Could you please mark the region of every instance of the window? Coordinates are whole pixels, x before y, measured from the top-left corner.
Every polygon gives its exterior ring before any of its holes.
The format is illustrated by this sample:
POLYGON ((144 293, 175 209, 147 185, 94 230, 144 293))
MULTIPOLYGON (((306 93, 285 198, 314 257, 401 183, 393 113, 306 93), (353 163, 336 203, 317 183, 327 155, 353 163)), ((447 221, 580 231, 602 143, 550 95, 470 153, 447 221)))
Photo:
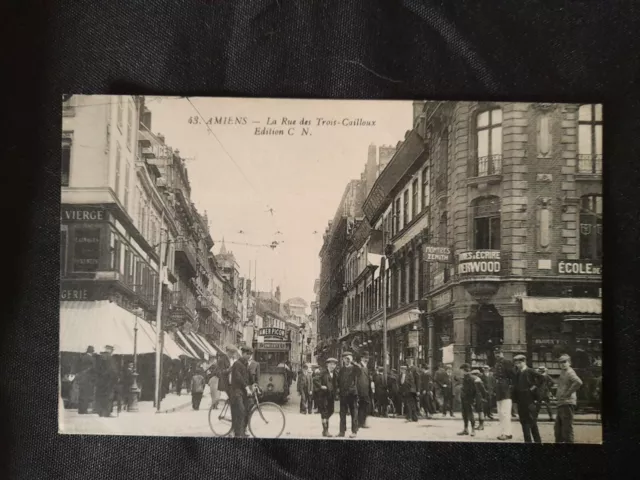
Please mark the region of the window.
POLYGON ((71 146, 71 142, 67 140, 63 142, 61 151, 62 155, 61 164, 61 185, 64 187, 68 187, 70 178, 70 166, 71 146))
POLYGON ((399 277, 400 283, 400 304, 405 304, 407 300, 407 276, 408 278, 407 271, 407 265, 405 260, 403 260, 400 266, 400 273, 399 277))
POLYGON ((408 292, 409 296, 408 301, 411 302, 415 300, 416 272, 416 263, 414 259, 414 255, 412 253, 409 257, 409 281, 408 292))
POLYGON ((400 198, 397 198, 395 203, 394 222, 395 228, 393 234, 394 235, 400 232, 400 221, 401 219, 400 214, 401 206, 401 202, 400 198))
POLYGON ((404 191, 403 196, 403 228, 405 228, 409 223, 410 216, 409 207, 409 191, 408 189, 404 191))
POLYGON ((474 241, 474 249, 500 250, 500 199, 493 196, 491 197, 485 197, 478 199, 474 202, 473 209, 474 241))
POLYGON ((587 173, 602 174, 602 105, 598 104, 596 105, 584 105, 580 106, 578 114, 578 171, 581 173, 587 173))
POLYGON ((416 216, 419 211, 419 186, 418 179, 413 180, 412 189, 412 219, 415 219, 416 216))
POLYGON ((116 161, 115 176, 115 194, 119 199, 120 193, 120 187, 121 165, 121 150, 118 142, 116 150, 116 156, 115 163, 116 161))
POLYGON ((73 238, 74 243, 73 248, 73 271, 78 272, 94 272, 98 270, 100 259, 100 243, 102 228, 75 228, 73 238))
POLYGON ((126 210, 128 211, 129 193, 130 171, 130 166, 128 162, 127 162, 125 166, 124 192, 124 199, 123 201, 125 209, 126 210))
POLYGON ((124 247, 124 280, 126 284, 131 284, 131 276, 130 278, 131 270, 131 262, 132 258, 131 253, 128 248, 124 247))
POLYGON ((429 195, 429 169, 427 166, 422 172, 422 210, 424 210, 428 207, 430 202, 429 195))
POLYGON ((476 118, 477 153, 476 176, 483 176, 497 174, 501 173, 502 153, 502 111, 498 108, 479 113, 476 118))
POLYGON ((588 195, 581 198, 580 222, 580 259, 598 260, 602 260, 602 218, 603 214, 602 207, 602 195, 588 195))

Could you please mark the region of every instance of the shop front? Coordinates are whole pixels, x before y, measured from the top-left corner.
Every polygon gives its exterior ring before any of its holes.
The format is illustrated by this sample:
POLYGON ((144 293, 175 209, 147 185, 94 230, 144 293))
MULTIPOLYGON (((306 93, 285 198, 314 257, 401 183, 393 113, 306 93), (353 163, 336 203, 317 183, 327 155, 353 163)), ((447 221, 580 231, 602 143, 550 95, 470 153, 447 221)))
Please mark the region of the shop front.
POLYGON ((426 364, 430 363, 433 372, 437 371, 438 367, 446 363, 452 363, 448 357, 447 348, 451 349, 453 342, 453 315, 452 311, 453 299, 453 290, 449 287, 447 290, 437 293, 429 298, 426 331, 426 335, 424 335, 424 346, 426 357, 426 364))

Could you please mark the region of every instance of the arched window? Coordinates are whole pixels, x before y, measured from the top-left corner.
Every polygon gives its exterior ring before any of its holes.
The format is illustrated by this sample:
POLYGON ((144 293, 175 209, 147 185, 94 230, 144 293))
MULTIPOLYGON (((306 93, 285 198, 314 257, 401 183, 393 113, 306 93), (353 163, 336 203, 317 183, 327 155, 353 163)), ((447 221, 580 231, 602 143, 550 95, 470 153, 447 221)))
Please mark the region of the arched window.
POLYGON ((480 198, 474 201, 472 208, 473 213, 474 239, 474 248, 480 250, 484 249, 493 250, 500 250, 500 198, 493 196, 480 198))
POLYGON ((501 174, 502 158, 502 111, 499 107, 493 109, 484 111, 478 114, 476 118, 476 143, 477 151, 476 176, 484 176, 497 174, 501 174))
POLYGON ((584 105, 580 106, 578 113, 578 172, 600 174, 602 173, 602 104, 596 104, 594 105, 584 105))
POLYGON ((581 198, 580 223, 579 227, 580 255, 580 259, 598 260, 602 260, 602 218, 603 214, 602 207, 602 195, 586 195, 581 198))

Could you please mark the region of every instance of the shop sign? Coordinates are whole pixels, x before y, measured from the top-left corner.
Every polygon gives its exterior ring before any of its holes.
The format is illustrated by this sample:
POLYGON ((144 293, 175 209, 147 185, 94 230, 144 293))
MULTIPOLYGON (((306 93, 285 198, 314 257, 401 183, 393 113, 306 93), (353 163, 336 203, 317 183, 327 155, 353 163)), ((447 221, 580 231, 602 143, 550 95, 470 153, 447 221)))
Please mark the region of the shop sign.
POLYGON ((589 260, 560 260, 558 263, 558 274, 571 275, 602 275, 602 267, 600 263, 589 260))
POLYGON ((427 245, 423 245, 423 260, 427 262, 452 263, 451 256, 452 250, 448 247, 437 246, 427 245))
POLYGON ((407 337, 408 348, 418 348, 419 344, 419 332, 417 331, 412 331, 408 332, 407 337))
POLYGON ((74 232, 74 245, 72 262, 73 264, 73 271, 78 272, 93 272, 98 270, 100 254, 100 245, 102 228, 76 228, 74 232))
POLYGON ((62 281, 60 291, 60 301, 93 301, 106 299, 108 298, 106 286, 91 281, 79 282, 74 282, 62 281))
POLYGON ((284 342, 266 342, 262 343, 260 342, 256 345, 259 350, 282 351, 288 351, 289 349, 288 344, 284 342))
POLYGON ((266 338, 270 338, 285 339, 285 330, 283 329, 272 327, 265 327, 267 328, 262 328, 258 330, 258 335, 266 338))
POLYGON ((534 345, 562 345, 567 343, 567 341, 565 340, 550 338, 534 338, 533 341, 534 345))
POLYGON ((458 264, 458 274, 476 274, 495 275, 500 273, 501 269, 501 251, 497 250, 478 250, 474 251, 468 251, 459 253, 458 264))
POLYGON ((433 311, 448 305, 452 302, 452 291, 450 289, 446 291, 432 297, 431 302, 431 311, 433 311))
POLYGON ((87 206, 61 205, 61 223, 88 222, 103 222, 107 220, 107 212, 104 207, 98 206, 87 206))

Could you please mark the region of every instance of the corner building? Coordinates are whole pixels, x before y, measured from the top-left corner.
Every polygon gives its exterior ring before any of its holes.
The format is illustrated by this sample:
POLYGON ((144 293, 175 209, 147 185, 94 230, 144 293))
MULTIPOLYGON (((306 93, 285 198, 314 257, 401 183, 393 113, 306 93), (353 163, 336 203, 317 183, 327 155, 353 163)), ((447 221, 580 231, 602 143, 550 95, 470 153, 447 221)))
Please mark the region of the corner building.
MULTIPOLYGON (((372 225, 383 230, 393 253, 389 257, 387 316, 391 364, 412 356, 436 366, 444 361, 458 367, 463 361, 478 366, 494 363, 493 346, 502 345, 508 357, 523 352, 533 367, 545 365, 552 376, 560 373, 556 360, 560 353, 569 353, 587 385, 581 395, 591 395, 591 378, 600 375, 602 342, 601 335, 602 189, 602 108, 598 105, 536 104, 524 103, 415 102, 413 127, 377 180, 362 209, 372 225), (428 247, 441 247, 451 252, 449 261, 429 261, 425 252, 428 247)), ((379 313, 374 313, 367 321, 376 330, 379 313)))

